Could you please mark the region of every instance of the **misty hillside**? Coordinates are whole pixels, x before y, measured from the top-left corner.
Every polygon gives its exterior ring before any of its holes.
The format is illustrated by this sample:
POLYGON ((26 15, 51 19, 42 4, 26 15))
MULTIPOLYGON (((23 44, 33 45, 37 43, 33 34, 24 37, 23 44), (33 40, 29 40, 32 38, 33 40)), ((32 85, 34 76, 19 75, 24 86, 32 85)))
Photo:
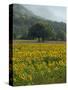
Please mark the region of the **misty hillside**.
POLYGON ((34 15, 34 14, 23 6, 18 4, 14 4, 13 7, 13 39, 27 39, 28 37, 27 38, 28 32, 30 27, 36 23, 40 22, 44 24, 46 28, 47 29, 51 29, 54 33, 54 34, 57 36, 55 37, 60 36, 58 35, 62 33, 64 37, 65 40, 66 26, 66 24, 62 22, 56 22, 48 20, 46 20, 43 18, 42 18, 39 16, 34 15))

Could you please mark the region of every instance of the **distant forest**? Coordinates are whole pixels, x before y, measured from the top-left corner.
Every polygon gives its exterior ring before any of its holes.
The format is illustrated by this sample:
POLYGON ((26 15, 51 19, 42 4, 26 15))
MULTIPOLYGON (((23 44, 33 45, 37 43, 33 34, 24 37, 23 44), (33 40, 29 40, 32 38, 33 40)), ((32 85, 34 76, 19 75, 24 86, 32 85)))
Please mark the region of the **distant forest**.
MULTIPOLYGON (((60 40, 61 41, 65 41, 66 39, 66 23, 62 22, 58 22, 49 20, 44 20, 46 19, 42 18, 39 16, 34 15, 34 14, 23 6, 21 5, 16 4, 14 5, 13 6, 13 40, 33 40, 38 39, 39 41, 42 40, 42 41, 46 40, 50 40, 54 41, 52 40, 59 41, 60 40)), ((10 7, 10 13, 9 11, 10 14, 10 18, 11 16, 11 9, 10 7)))

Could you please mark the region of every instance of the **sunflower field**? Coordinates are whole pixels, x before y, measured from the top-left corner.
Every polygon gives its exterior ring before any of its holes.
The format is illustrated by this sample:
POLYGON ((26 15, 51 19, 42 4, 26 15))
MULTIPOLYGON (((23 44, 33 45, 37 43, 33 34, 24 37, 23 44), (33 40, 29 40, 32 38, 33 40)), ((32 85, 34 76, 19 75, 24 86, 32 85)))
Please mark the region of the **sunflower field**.
POLYGON ((17 85, 15 86, 22 85, 30 85, 45 84, 60 83, 65 83, 66 81, 66 47, 65 43, 60 43, 62 42, 58 43, 21 43, 23 42, 19 43, 18 42, 16 43, 17 42, 13 43, 13 55, 12 59, 13 63, 13 85, 17 85))

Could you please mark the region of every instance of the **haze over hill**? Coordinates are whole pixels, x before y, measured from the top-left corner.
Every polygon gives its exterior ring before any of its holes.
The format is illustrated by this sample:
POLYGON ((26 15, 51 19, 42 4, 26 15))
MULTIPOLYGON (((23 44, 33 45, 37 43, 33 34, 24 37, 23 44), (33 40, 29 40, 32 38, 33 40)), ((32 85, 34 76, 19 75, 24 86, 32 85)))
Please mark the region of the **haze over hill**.
POLYGON ((66 8, 65 7, 51 6, 47 6, 33 5, 24 5, 28 10, 32 11, 35 15, 43 17, 45 19, 51 20, 54 21, 62 22, 66 22, 66 8))
MULTIPOLYGON (((53 21, 53 20, 47 20, 47 18, 45 20, 44 17, 42 17, 40 13, 44 14, 42 13, 42 9, 43 7, 41 6, 41 7, 40 6, 36 6, 36 7, 34 5, 32 9, 32 6, 28 6, 28 5, 13 4, 13 39, 30 39, 28 38, 28 33, 31 26, 39 22, 41 22, 42 24, 44 24, 46 29, 48 30, 49 29, 52 30, 52 32, 54 32, 54 35, 58 35, 59 36, 59 33, 62 33, 62 35, 63 37, 62 38, 64 38, 65 41, 65 35, 66 35, 66 24, 64 22, 57 22, 58 19, 55 17, 54 18, 57 19, 56 21, 53 21), (38 14, 36 15, 36 13, 34 12, 39 11, 37 12, 38 14), (34 7, 36 8, 33 10, 34 7), (31 7, 30 10, 29 7, 31 7), (37 10, 36 7, 38 8, 37 10), (39 9, 38 7, 40 7, 39 9), (39 12, 41 12, 39 13, 39 12), (40 14, 38 15, 38 14, 40 14)), ((47 9, 47 7, 45 7, 45 10, 43 9, 46 14, 45 16, 48 16, 49 18, 52 18, 53 16, 52 14, 49 14, 49 15, 46 12, 48 11, 49 12, 49 10, 47 9), (51 17, 49 15, 51 15, 51 17), (47 9, 47 10, 46 10, 47 9)), ((65 15, 64 15, 64 19, 65 19, 65 15)), ((11 12, 10 12, 10 15, 11 15, 11 12)), ((63 17, 63 15, 60 16, 63 17)), ((10 9, 10 11, 12 10, 10 9)), ((54 36, 57 37, 57 36, 54 36)), ((51 13, 51 11, 50 12, 51 13)), ((53 8, 53 7, 52 7, 53 8)), ((43 15, 44 16, 44 15, 43 15)), ((61 19, 61 18, 60 18, 61 19)), ((61 20, 62 21, 62 20, 61 20)), ((53 38, 53 37, 52 37, 53 38)))

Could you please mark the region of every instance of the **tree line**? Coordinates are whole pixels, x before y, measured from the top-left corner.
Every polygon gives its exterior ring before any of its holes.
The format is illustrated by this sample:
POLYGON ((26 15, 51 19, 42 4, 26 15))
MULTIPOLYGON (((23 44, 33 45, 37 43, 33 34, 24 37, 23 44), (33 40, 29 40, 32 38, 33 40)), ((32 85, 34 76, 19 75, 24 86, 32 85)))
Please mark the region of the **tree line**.
MULTIPOLYGON (((24 39, 24 40, 38 40, 39 42, 44 42, 45 40, 64 41, 66 40, 66 34, 65 33, 67 32, 64 30, 65 28, 62 28, 63 27, 61 23, 61 28, 60 27, 57 27, 57 23, 56 26, 53 27, 53 25, 45 24, 45 23, 38 22, 32 25, 29 29, 29 28, 27 33, 24 33, 25 37, 23 35, 19 39, 24 39), (54 30, 54 29, 56 29, 54 30), (54 28, 55 27, 55 28, 54 28), (61 30, 60 30, 61 29, 61 30)), ((16 38, 16 36, 14 35, 14 38, 16 38)), ((63 24, 64 25, 64 24, 63 24)))

